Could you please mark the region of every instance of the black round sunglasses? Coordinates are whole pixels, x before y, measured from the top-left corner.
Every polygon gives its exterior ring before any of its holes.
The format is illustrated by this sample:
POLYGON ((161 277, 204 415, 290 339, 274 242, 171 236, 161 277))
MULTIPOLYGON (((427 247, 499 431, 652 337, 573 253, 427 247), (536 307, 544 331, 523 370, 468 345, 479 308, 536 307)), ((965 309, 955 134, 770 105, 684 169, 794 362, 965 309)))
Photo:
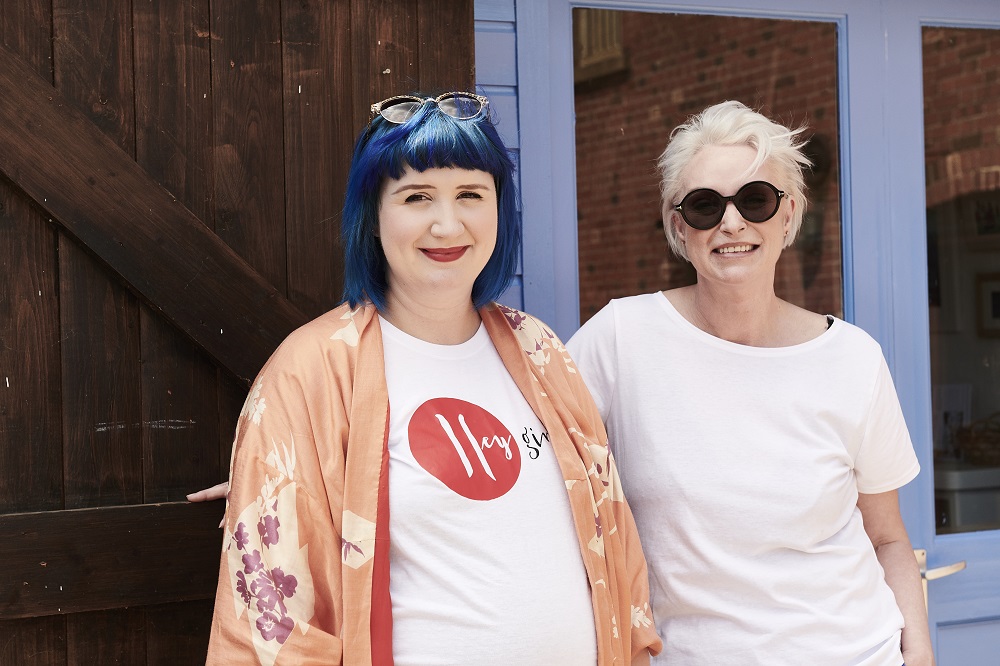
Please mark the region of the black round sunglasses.
POLYGON ((744 219, 750 222, 761 223, 771 219, 779 210, 781 199, 787 195, 766 181, 754 181, 743 185, 733 196, 724 196, 711 189, 703 188, 692 190, 674 208, 691 228, 702 230, 712 229, 721 222, 728 202, 732 202, 744 219))

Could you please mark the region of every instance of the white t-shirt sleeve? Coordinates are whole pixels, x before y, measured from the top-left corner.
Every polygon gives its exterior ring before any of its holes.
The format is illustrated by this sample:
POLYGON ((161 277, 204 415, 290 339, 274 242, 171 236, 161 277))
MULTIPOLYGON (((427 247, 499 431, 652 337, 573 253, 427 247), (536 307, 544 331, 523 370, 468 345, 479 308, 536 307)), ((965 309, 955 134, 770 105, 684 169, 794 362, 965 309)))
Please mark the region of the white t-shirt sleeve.
POLYGON ((864 436, 855 461, 855 470, 858 492, 872 494, 890 491, 901 487, 917 476, 919 467, 890 373, 884 358, 882 357, 876 379, 864 436))
POLYGON ((607 422, 614 397, 617 375, 617 350, 614 305, 611 303, 603 308, 582 326, 569 340, 566 345, 596 403, 603 421, 607 422))

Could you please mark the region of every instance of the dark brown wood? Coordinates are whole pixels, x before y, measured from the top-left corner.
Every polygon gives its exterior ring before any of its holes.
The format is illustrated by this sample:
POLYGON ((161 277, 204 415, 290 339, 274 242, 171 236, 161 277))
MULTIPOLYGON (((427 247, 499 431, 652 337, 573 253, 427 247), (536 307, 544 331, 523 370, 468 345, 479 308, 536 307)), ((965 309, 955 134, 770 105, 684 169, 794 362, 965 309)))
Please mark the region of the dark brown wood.
POLYGON ((0 576, 0 620, 100 610, 212 598, 216 588, 222 535, 217 527, 225 506, 219 501, 199 504, 173 503, 0 515, 0 543, 4 544, 4 566, 0 576))
MULTIPOLYGON (((73 419, 64 420, 64 507, 75 508, 142 502, 141 458, 135 430, 139 421, 140 395, 131 388, 139 383, 138 350, 138 301, 111 272, 70 238, 61 233, 59 249, 63 393, 67 401, 75 406, 73 419)), ((134 143, 133 99, 130 37, 127 0, 99 0, 84 12, 86 0, 55 0, 54 5, 54 71, 58 88, 66 101, 76 107, 123 150, 132 153, 134 143)))
MULTIPOLYGON (((0 286, 0 367, 4 368, 0 381, 0 443, 19 442, 17 446, 0 444, 0 512, 62 508, 61 437, 62 411, 60 391, 60 370, 57 243, 55 232, 23 195, 4 180, 0 184, 0 286)), ((0 16, 0 41, 18 54, 36 74, 51 81, 51 6, 28 0, 13 0, 4 3, 0 16)))
POLYGON ((286 270, 283 169, 282 161, 281 4, 270 0, 212 0, 212 61, 214 141, 215 232, 279 291, 286 294, 286 270))
POLYGON ((52 2, 40 2, 36 0, 4 0, 0 14, 0 42, 27 62, 42 79, 52 82, 52 2))
POLYGON ((87 245, 135 289, 227 369, 248 383, 278 343, 292 330, 306 321, 306 317, 164 189, 151 181, 146 173, 5 48, 0 51, 0 124, 8 129, 0 135, 0 170, 45 208, 51 217, 87 245))
MULTIPOLYGON (((182 501, 187 493, 218 483, 227 468, 220 465, 218 450, 220 427, 217 373, 209 359, 186 339, 148 309, 144 309, 142 319, 142 383, 144 390, 141 425, 143 460, 144 502, 182 501)), ((232 431, 226 435, 231 441, 232 431)))
MULTIPOLYGON (((57 234, 25 196, 4 179, 0 186, 0 264, 5 268, 0 283, 0 321, 0 366, 6 368, 0 387, 7 390, 0 397, 0 513, 62 508, 62 397, 60 393, 60 355, 57 234)), ((0 41, 24 60, 28 68, 45 81, 52 82, 52 3, 29 0, 8 0, 0 13, 0 41)), ((65 617, 54 617, 0 622, 0 666, 30 664, 63 666, 66 662, 65 617)), ((0 545, 0 559, 6 554, 0 545)), ((0 587, 0 596, 8 591, 0 587)))
POLYGON ((369 121, 369 105, 391 96, 416 91, 420 88, 418 52, 417 0, 395 0, 386 2, 352 2, 351 33, 354 46, 352 50, 353 68, 354 127, 361 128, 369 121))
POLYGON ((305 0, 283 6, 283 54, 286 214, 289 298, 311 316, 317 316, 339 302, 342 289, 343 263, 339 241, 340 221, 348 164, 356 129, 352 123, 354 99, 338 93, 351 81, 350 3, 325 0, 305 0))
POLYGON ((246 386, 224 373, 219 372, 219 413, 220 417, 219 466, 221 474, 217 481, 228 480, 233 441, 236 430, 239 415, 248 395, 246 386))
POLYGON ((206 659, 210 627, 214 605, 213 600, 205 600, 149 607, 145 609, 147 621, 147 666, 175 666, 179 664, 204 664, 206 659))
MULTIPOLYGON (((76 406, 75 418, 64 420, 64 506, 69 509, 142 502, 142 450, 136 427, 140 419, 142 393, 133 388, 139 384, 139 303, 120 278, 65 233, 60 234, 60 296, 63 339, 63 395, 76 406)), ((128 0, 53 0, 53 60, 56 85, 61 94, 127 155, 134 155, 134 102, 130 8, 128 0)), ((137 647, 128 624, 135 624, 141 611, 121 610, 105 613, 73 614, 66 618, 67 664, 120 663, 122 658, 136 664, 137 647)))
POLYGON ((60 244, 60 296, 62 323, 63 399, 74 406, 72 417, 64 420, 64 507, 75 508, 142 502, 142 470, 138 436, 140 431, 140 397, 133 387, 139 383, 138 350, 138 304, 134 296, 117 284, 107 270, 63 235, 60 244))
POLYGON ((63 96, 79 109, 108 137, 131 155, 134 147, 132 46, 129 2, 125 0, 53 0, 53 52, 55 85, 63 96))
MULTIPOLYGON (((66 648, 66 666, 127 665, 138 665, 146 662, 146 622, 144 609, 118 609, 114 610, 80 613, 67 617, 66 648)), ((191 661, 175 663, 197 663, 191 661)))
POLYGON ((419 66, 421 88, 425 90, 458 90, 473 91, 475 84, 475 72, 474 49, 456 49, 455 44, 445 36, 474 34, 474 6, 472 1, 438 0, 419 0, 418 14, 419 66))
POLYGON ((0 621, 0 666, 66 666, 65 617, 43 617, 12 621, 0 621))
POLYGON ((152 179, 163 186, 207 227, 214 228, 212 193, 212 104, 210 11, 209 0, 146 0, 133 4, 136 120, 136 160, 152 179))
MULTIPOLYGON (((154 0, 133 4, 136 81, 136 162, 209 227, 213 224, 211 147, 204 139, 211 136, 209 0, 154 0)), ((144 492, 144 502, 181 501, 188 492, 216 483, 222 474, 216 444, 219 440, 218 385, 215 365, 182 334, 147 305, 140 312, 142 409, 141 428, 144 492)))
POLYGON ((60 388, 60 346, 57 271, 56 234, 19 192, 14 190, 5 182, 0 182, 0 265, 4 266, 0 286, 0 311, 3 319, 0 349, 0 447, 0 513, 62 508, 62 398, 60 388))

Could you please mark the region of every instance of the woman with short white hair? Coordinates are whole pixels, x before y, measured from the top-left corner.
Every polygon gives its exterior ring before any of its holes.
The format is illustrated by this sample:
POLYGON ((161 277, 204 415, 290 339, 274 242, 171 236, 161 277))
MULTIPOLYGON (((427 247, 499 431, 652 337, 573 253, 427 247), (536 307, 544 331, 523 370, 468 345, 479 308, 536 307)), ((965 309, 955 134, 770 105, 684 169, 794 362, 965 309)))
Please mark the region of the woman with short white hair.
POLYGON ((732 100, 712 106, 676 129, 659 161, 665 233, 674 253, 692 263, 698 277, 695 285, 611 301, 567 343, 601 411, 648 561, 653 612, 665 649, 653 663, 713 665, 817 665, 911 666, 933 664, 920 578, 898 507, 897 490, 920 471, 880 345, 861 329, 835 317, 811 312, 776 297, 775 268, 783 249, 795 240, 806 206, 801 135, 732 100))

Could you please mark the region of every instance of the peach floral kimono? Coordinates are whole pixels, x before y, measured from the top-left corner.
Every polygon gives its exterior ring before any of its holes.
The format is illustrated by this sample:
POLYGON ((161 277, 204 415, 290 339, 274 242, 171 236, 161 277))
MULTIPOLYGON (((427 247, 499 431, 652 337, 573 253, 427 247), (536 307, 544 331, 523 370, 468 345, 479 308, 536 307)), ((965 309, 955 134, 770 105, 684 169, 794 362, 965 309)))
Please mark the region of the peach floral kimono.
MULTIPOLYGON (((373 306, 351 309, 344 304, 292 333, 259 373, 240 415, 232 459, 221 565, 208 656, 208 664, 341 664, 392 665, 392 617, 389 591, 388 450, 388 402, 380 328, 373 306)), ((605 430, 593 401, 561 342, 540 321, 515 310, 490 304, 480 314, 504 364, 549 434, 565 483, 591 589, 597 633, 598 664, 646 663, 662 647, 649 616, 647 573, 632 515, 623 499, 616 469, 608 451, 605 430)))

